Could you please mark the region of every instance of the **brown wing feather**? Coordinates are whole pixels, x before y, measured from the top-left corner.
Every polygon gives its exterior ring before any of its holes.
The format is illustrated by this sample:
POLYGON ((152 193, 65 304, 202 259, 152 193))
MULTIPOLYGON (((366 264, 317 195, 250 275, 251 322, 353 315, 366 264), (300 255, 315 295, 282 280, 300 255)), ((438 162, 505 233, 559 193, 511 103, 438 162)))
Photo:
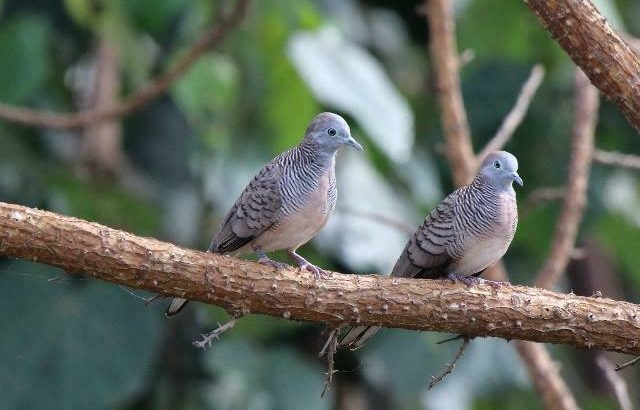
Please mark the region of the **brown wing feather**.
POLYGON ((281 166, 273 160, 265 166, 252 180, 229 211, 213 238, 209 251, 216 253, 229 253, 239 249, 261 234, 276 222, 281 208, 282 203, 280 189, 281 173, 281 166))
POLYGON ((424 222, 413 235, 395 264, 392 272, 392 276, 436 279, 445 275, 448 267, 452 261, 451 255, 448 251, 452 242, 454 234, 453 215, 453 207, 456 191, 442 201, 426 218, 424 222))

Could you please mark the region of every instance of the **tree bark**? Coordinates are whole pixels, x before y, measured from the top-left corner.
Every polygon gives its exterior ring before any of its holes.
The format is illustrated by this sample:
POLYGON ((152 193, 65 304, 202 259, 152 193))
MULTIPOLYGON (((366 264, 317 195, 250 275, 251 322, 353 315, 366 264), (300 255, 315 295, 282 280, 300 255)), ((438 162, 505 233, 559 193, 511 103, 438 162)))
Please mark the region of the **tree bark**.
POLYGON ((475 157, 471 141, 470 131, 460 86, 459 67, 459 59, 455 37, 455 22, 451 0, 426 1, 426 8, 429 19, 430 46, 436 78, 438 95, 441 111, 442 125, 446 143, 446 153, 453 175, 455 186, 461 186, 470 182, 474 175, 475 157))
POLYGON ((315 281, 311 275, 288 269, 277 272, 272 268, 252 262, 214 254, 186 249, 150 238, 145 238, 90 222, 53 213, 0 202, 0 254, 8 257, 27 259, 58 267, 70 273, 80 273, 110 282, 172 296, 178 296, 220 306, 239 314, 258 313, 291 319, 326 323, 333 327, 354 324, 449 332, 473 337, 486 336, 554 343, 640 355, 640 306, 610 299, 565 295, 544 290, 519 286, 504 286, 498 289, 483 285, 469 288, 446 280, 421 280, 385 277, 375 275, 359 276, 334 273, 330 279, 315 281))
POLYGON ((640 60, 618 33, 611 28, 606 19, 589 0, 525 0, 526 4, 537 16, 546 29, 577 65, 583 70, 590 80, 602 93, 619 107, 629 122, 636 130, 640 132, 640 60))

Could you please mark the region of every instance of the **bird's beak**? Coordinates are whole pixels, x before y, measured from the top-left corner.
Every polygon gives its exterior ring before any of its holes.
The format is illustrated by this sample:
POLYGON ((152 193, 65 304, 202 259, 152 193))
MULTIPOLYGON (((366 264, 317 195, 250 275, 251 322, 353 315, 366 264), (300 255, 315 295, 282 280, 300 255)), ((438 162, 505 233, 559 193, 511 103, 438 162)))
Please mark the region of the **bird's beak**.
POLYGON ((512 178, 516 183, 522 187, 523 185, 523 181, 522 179, 517 172, 513 172, 512 174, 512 178))
POLYGON ((363 148, 361 144, 356 141, 353 137, 349 136, 349 138, 345 145, 347 145, 356 149, 360 151, 363 151, 363 148))

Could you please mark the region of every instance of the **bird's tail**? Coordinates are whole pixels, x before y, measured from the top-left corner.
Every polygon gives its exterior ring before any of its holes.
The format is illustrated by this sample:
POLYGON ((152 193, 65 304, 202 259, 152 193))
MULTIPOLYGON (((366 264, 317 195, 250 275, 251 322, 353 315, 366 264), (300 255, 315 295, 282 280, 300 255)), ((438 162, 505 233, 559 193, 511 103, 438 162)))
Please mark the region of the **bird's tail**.
POLYGON ((186 299, 178 298, 174 298, 171 303, 169 307, 165 310, 165 314, 167 317, 171 317, 177 314, 186 306, 189 301, 186 299))
POLYGON ((339 347, 347 347, 353 350, 359 349, 361 347, 380 329, 380 327, 374 326, 358 326, 349 328, 345 334, 340 338, 339 343, 339 347))

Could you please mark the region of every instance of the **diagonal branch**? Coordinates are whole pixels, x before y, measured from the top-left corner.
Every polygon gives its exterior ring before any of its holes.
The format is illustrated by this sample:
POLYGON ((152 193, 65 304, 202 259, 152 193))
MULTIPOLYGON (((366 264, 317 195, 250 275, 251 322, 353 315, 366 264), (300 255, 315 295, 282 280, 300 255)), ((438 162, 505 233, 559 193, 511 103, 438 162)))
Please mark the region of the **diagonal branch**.
POLYGON ((560 1, 538 0, 525 0, 526 4, 537 16, 546 29, 577 65, 582 69, 593 84, 610 100, 615 103, 635 129, 640 131, 640 60, 618 33, 611 28, 606 19, 589 0, 566 0, 560 1))
POLYGON ((278 271, 263 265, 230 257, 186 249, 150 238, 145 238, 90 222, 53 213, 0 202, 0 256, 33 260, 61 268, 70 273, 80 273, 117 284, 221 306, 243 314, 258 313, 292 319, 325 323, 333 328, 344 325, 375 325, 420 330, 433 330, 461 334, 468 337, 495 337, 572 345, 576 347, 640 354, 640 305, 608 299, 559 294, 551 291, 519 286, 505 286, 499 289, 483 285, 468 288, 445 280, 423 280, 377 276, 358 276, 335 273, 327 280, 315 281, 311 275, 290 269, 278 271))
POLYGON ((477 156, 478 164, 490 153, 494 151, 501 150, 511 137, 524 118, 531 102, 543 80, 545 71, 542 65, 536 64, 532 69, 529 77, 523 86, 513 108, 504 119, 497 133, 486 145, 477 156))
POLYGON ((516 341, 514 345, 519 355, 526 365, 530 380, 532 381, 537 391, 540 392, 542 400, 549 409, 556 409, 577 410, 579 409, 567 385, 561 377, 557 366, 551 358, 548 352, 543 346, 539 344, 521 341, 516 341))
POLYGON ((580 68, 575 69, 575 82, 576 92, 574 100, 575 117, 572 133, 572 146, 567 185, 565 192, 563 209, 557 222, 549 256, 537 276, 534 285, 544 288, 552 288, 557 282, 566 268, 575 245, 578 229, 586 203, 588 180, 594 146, 594 137, 599 104, 599 97, 598 92, 591 84, 580 68))
POLYGON ((602 164, 620 167, 630 169, 636 170, 640 170, 640 156, 631 154, 626 154, 617 152, 600 150, 601 149, 595 149, 593 156, 593 161, 602 164))
POLYGON ((430 46, 436 78, 438 95, 440 105, 443 131, 445 136, 447 157, 453 173, 454 183, 458 186, 468 183, 473 175, 475 161, 468 122, 460 88, 459 67, 459 59, 455 37, 455 21, 453 17, 453 8, 450 0, 437 0, 433 1, 426 1, 426 7, 430 31, 430 46))
POLYGON ((214 27, 203 34, 185 53, 175 64, 164 73, 155 78, 149 83, 133 93, 120 103, 106 108, 84 110, 73 113, 57 113, 32 109, 5 104, 0 104, 0 118, 8 121, 30 126, 64 129, 80 128, 98 122, 126 116, 141 108, 150 101, 165 93, 170 86, 179 78, 186 73, 202 54, 221 43, 228 33, 239 24, 246 12, 250 0, 237 0, 231 12, 226 16, 214 27))

